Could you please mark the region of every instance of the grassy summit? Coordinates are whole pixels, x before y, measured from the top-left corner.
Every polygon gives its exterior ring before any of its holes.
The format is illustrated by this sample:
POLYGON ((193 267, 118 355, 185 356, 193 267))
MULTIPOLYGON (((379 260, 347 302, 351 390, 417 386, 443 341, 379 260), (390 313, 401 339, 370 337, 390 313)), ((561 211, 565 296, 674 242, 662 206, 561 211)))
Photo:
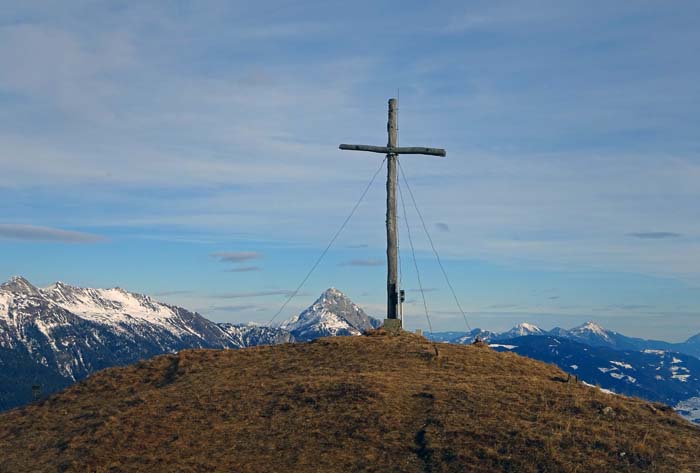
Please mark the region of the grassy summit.
POLYGON ((626 472, 631 471, 700 472, 700 431, 661 405, 603 393, 596 389, 565 381, 566 375, 556 367, 509 353, 497 353, 485 347, 446 345, 435 346, 421 337, 408 334, 390 337, 378 330, 368 336, 328 338, 313 342, 225 351, 191 350, 159 357, 127 367, 107 369, 43 402, 0 415, 0 471, 84 471, 111 472, 134 471, 309 472, 322 471, 433 472, 496 471, 527 472, 626 472))

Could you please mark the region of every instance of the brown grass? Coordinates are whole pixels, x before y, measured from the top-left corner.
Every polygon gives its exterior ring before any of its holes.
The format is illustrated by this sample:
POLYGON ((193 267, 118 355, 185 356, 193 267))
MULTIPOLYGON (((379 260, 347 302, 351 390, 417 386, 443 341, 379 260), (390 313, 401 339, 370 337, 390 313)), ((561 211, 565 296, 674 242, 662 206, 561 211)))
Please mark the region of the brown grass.
POLYGON ((510 353, 497 353, 485 347, 439 345, 437 356, 433 345, 421 337, 406 334, 397 337, 375 332, 372 336, 329 338, 310 343, 254 348, 235 351, 194 350, 158 357, 132 366, 105 370, 45 401, 0 415, 0 472, 122 472, 128 471, 171 472, 467 472, 700 472, 700 431, 662 405, 611 395, 578 384, 563 382, 565 375, 558 368, 510 353))

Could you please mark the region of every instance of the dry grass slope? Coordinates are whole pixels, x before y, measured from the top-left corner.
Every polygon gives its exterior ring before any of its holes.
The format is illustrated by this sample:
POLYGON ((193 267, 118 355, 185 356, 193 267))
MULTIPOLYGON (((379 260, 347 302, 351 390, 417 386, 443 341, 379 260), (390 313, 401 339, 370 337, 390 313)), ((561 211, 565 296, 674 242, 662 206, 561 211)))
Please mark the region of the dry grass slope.
POLYGON ((194 350, 160 357, 128 367, 108 369, 38 404, 0 415, 0 472, 89 472, 205 472, 465 472, 700 472, 700 431, 661 405, 606 394, 579 384, 561 382, 565 376, 558 368, 509 353, 497 353, 485 347, 439 345, 439 354, 426 339, 407 334, 395 338, 378 331, 367 336, 322 339, 315 342, 229 351, 194 350))

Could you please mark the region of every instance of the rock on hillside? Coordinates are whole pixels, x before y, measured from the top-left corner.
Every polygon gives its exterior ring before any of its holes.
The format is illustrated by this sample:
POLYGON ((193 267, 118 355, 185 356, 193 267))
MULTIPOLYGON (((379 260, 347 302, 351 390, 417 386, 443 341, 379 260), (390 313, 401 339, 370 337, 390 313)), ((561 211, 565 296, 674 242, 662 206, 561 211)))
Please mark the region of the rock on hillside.
POLYGON ((567 383, 565 374, 558 368, 511 353, 499 353, 486 347, 435 344, 415 335, 388 336, 384 331, 371 331, 368 336, 327 338, 308 343, 278 345, 235 350, 189 350, 128 366, 105 370, 39 403, 0 414, 0 471, 134 471, 345 472, 373 471, 394 472, 520 472, 617 471, 700 472, 700 430, 662 405, 609 394, 581 384, 567 383))

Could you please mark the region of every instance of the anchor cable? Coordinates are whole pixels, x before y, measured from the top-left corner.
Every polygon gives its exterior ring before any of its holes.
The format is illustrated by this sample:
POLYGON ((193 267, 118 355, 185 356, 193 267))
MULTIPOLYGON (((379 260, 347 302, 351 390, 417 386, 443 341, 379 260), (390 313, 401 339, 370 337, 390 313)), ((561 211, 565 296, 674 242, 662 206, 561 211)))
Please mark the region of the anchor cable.
POLYGON ((415 209, 418 215, 431 247, 438 264, 450 290, 456 304, 462 316, 468 331, 471 332, 472 330, 465 313, 460 303, 455 290, 449 278, 435 246, 424 219, 420 211, 413 193, 411 189, 400 162, 397 160, 401 176, 407 188, 415 209))
POLYGON ((318 266, 336 240, 354 215, 359 206, 374 182, 377 176, 381 171, 387 158, 385 157, 377 170, 372 177, 352 209, 350 213, 336 232, 299 285, 297 287, 288 297, 280 308, 270 320, 267 326, 272 326, 273 321, 279 316, 289 303, 298 293, 318 266))
MULTIPOLYGON (((400 239, 400 225, 396 224, 397 252, 398 265, 399 279, 399 290, 403 289, 403 276, 401 252, 400 239)), ((398 147, 400 143, 399 108, 400 110, 400 89, 397 87, 397 97, 396 120, 396 146, 398 147)), ((404 317, 403 310, 403 303, 399 302, 400 318, 403 322, 404 317)), ((399 220, 401 216, 396 215, 397 220, 399 220)), ((398 163, 399 158, 397 154, 396 158, 398 163)), ((400 183, 397 179, 397 188, 400 183)))
MULTIPOLYGON (((402 206, 405 223, 409 242, 412 254, 414 266, 416 271, 417 281, 419 286, 426 318, 431 335, 432 335, 433 331, 431 320, 429 314, 424 288, 423 287, 414 247, 406 210, 405 201, 403 197, 402 187, 398 184, 399 193, 402 206)), ((400 164, 398 158, 396 162, 400 164)))

